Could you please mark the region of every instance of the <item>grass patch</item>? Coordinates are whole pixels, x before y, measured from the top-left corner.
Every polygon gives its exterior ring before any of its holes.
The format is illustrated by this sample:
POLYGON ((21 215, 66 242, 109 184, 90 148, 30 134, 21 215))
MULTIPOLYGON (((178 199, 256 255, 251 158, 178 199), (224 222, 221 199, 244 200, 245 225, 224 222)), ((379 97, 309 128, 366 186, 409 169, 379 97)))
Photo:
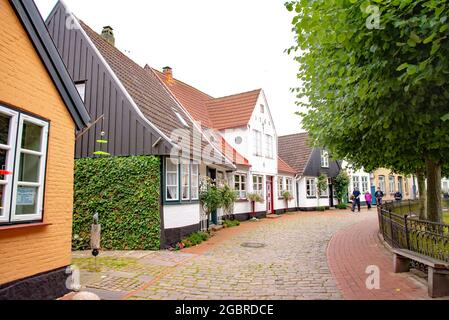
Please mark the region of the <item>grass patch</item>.
POLYGON ((240 221, 236 220, 225 220, 223 223, 223 224, 226 228, 230 228, 239 226, 240 225, 240 221))
POLYGON ((449 224, 449 211, 448 213, 444 213, 443 218, 443 220, 445 224, 449 224))

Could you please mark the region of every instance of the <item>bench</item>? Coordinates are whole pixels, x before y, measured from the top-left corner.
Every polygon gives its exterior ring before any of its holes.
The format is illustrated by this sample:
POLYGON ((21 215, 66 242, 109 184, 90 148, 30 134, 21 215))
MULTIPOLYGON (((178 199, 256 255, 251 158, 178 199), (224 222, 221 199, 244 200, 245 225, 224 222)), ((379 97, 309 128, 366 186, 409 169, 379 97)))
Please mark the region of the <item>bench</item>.
POLYGON ((401 249, 393 249, 394 257, 394 273, 399 273, 410 272, 411 260, 421 263, 428 266, 428 291, 430 297, 435 298, 449 296, 449 262, 446 262, 429 257, 409 250, 401 249))

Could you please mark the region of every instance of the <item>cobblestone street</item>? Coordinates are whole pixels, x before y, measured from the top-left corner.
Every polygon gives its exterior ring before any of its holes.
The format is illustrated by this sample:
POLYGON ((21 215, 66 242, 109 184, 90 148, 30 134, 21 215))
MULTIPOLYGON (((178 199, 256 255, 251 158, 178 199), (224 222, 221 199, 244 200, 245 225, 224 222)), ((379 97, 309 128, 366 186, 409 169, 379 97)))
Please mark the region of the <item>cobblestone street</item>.
MULTIPOLYGON (((226 299, 339 299, 343 298, 329 270, 326 255, 327 246, 333 234, 343 228, 372 217, 373 213, 365 213, 358 215, 340 211, 322 213, 299 213, 286 215, 278 219, 244 223, 240 232, 236 227, 233 235, 212 245, 206 243, 202 245, 207 247, 179 252, 122 252, 104 253, 95 266, 91 258, 85 258, 89 253, 74 253, 74 263, 82 269, 81 283, 105 299, 226 299)), ((219 232, 231 232, 230 229, 219 232)))

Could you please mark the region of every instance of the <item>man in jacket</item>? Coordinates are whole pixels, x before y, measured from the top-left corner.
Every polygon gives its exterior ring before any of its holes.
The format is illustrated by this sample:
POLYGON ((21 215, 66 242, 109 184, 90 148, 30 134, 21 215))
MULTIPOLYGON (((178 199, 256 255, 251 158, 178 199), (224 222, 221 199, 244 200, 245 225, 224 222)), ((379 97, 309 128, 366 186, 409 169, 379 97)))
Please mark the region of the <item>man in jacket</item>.
POLYGON ((355 212, 356 205, 359 213, 361 210, 361 203, 360 199, 361 193, 358 188, 355 188, 352 195, 353 200, 352 207, 352 212, 355 212))
POLYGON ((380 207, 382 204, 382 200, 384 196, 384 193, 382 192, 380 187, 379 187, 375 194, 376 202, 378 207, 380 207))

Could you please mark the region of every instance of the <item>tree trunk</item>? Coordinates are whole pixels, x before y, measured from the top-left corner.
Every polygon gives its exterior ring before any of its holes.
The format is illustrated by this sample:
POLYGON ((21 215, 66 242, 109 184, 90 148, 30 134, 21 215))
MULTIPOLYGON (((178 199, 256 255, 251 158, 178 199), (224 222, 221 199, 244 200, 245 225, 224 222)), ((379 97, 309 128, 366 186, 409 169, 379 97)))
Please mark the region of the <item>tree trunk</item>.
POLYGON ((432 222, 442 223, 442 205, 441 182, 441 171, 442 165, 431 160, 426 160, 427 172, 427 219, 432 222))
POLYGON ((422 220, 427 220, 426 205, 426 192, 425 179, 425 175, 423 170, 418 170, 416 174, 417 176, 418 191, 419 197, 419 219, 422 220))

